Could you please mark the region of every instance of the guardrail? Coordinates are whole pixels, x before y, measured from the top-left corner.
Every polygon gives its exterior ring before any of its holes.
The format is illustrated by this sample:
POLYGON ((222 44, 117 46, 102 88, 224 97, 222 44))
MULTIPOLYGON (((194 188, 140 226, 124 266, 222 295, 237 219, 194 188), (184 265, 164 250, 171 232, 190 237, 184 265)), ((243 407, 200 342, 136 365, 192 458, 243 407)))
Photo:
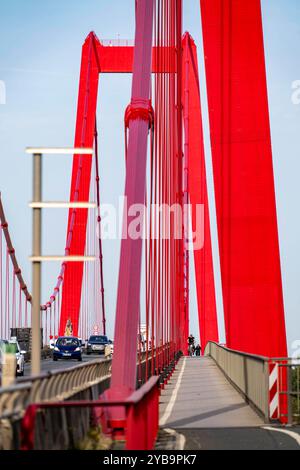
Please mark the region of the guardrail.
POLYGON ((205 350, 205 355, 212 357, 228 379, 244 396, 267 420, 269 416, 269 381, 268 358, 246 354, 231 350, 210 341, 205 350))
POLYGON ((11 394, 18 395, 18 404, 20 409, 26 409, 29 404, 40 401, 65 400, 101 382, 110 376, 111 360, 99 362, 96 360, 86 364, 82 364, 66 369, 57 370, 26 378, 19 379, 18 384, 10 387, 0 389, 0 418, 9 414, 16 415, 17 409, 13 407, 13 403, 10 397, 11 394))
POLYGON ((245 398, 264 418, 266 422, 273 420, 279 420, 284 424, 299 424, 300 420, 300 363, 288 358, 270 358, 254 355, 232 350, 213 342, 209 342, 206 347, 205 351, 205 355, 212 357, 216 363, 228 379, 238 390, 245 398))
MULTIPOLYGON (((6 419, 10 414, 13 416, 17 415, 20 410, 24 410, 30 404, 42 401, 65 400, 110 378, 112 362, 112 359, 101 361, 97 360, 82 364, 66 369, 60 369, 43 373, 36 376, 25 377, 18 380, 18 384, 5 388, 0 388, 0 419, 5 416, 6 419), (18 406, 13 405, 17 400, 18 406)), ((152 351, 147 352, 143 352, 137 362, 138 372, 138 387, 146 382, 151 376, 151 371, 149 365, 146 369, 146 360, 152 361, 152 351)), ((168 374, 168 367, 164 370, 156 370, 157 374, 161 375, 162 381, 168 374)), ((159 354, 163 355, 163 349, 159 354)))
MULTIPOLYGON (((5 388, 0 388, 0 449, 20 449, 20 422, 27 408, 33 404, 40 403, 59 402, 69 400, 95 400, 109 387, 112 361, 108 360, 102 361, 96 360, 88 363, 77 365, 71 368, 57 370, 26 378, 19 379, 18 384, 5 388)), ((137 361, 137 387, 144 385, 151 376, 152 351, 148 351, 141 354, 137 361)), ((155 368, 154 373, 159 376, 160 383, 163 384, 169 376, 180 355, 175 353, 173 359, 169 358, 170 362, 169 366, 155 368)), ((163 356, 169 349, 168 344, 155 355, 156 359, 163 356)), ((59 414, 56 421, 62 425, 58 427, 57 436, 65 421, 60 422, 59 414)), ((74 425, 73 433, 79 432, 74 425)), ((82 427, 80 420, 77 424, 82 427)), ((89 421, 85 419, 86 426, 89 421)))
MULTIPOLYGON (((41 403, 30 405, 27 409, 21 424, 21 450, 48 450, 46 442, 51 442, 50 450, 53 450, 53 443, 57 441, 57 434, 54 428, 56 421, 44 415, 42 422, 47 422, 45 434, 41 428, 41 420, 37 427, 37 420, 39 412, 46 413, 50 411, 53 419, 52 414, 54 410, 64 413, 65 422, 67 422, 66 410, 72 410, 81 411, 86 410, 91 414, 92 410, 98 412, 93 414, 93 421, 98 420, 97 424, 101 424, 101 416, 107 415, 112 408, 125 409, 126 424, 124 427, 124 438, 126 450, 150 450, 154 448, 159 426, 159 377, 155 376, 150 379, 140 389, 136 391, 127 399, 122 401, 118 400, 107 400, 85 401, 53 403, 41 403), (48 438, 40 440, 40 435, 48 438), (39 433, 35 432, 38 427, 39 433)), ((65 425, 61 431, 60 440, 64 443, 69 442, 70 436, 68 426, 65 425)), ((71 425, 74 426, 74 420, 71 425)), ((88 425, 84 431, 87 431, 88 425)), ((110 432, 112 436, 112 430, 110 432)))
POLYGON ((31 377, 20 379, 18 384, 5 388, 0 388, 0 449, 19 448, 20 432, 19 425, 27 407, 38 402, 51 402, 66 400, 76 397, 79 399, 93 399, 98 397, 109 385, 111 365, 111 360, 102 361, 96 360, 85 364, 81 364, 68 369, 57 370, 31 377))

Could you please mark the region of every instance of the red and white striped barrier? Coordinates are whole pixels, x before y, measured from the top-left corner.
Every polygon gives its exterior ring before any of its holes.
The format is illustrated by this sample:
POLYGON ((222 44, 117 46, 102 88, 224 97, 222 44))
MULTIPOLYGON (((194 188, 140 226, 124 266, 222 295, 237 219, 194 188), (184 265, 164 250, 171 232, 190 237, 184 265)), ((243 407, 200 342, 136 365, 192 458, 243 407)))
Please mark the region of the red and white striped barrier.
POLYGON ((274 364, 270 364, 269 387, 269 413, 270 419, 278 419, 280 415, 279 410, 279 367, 277 363, 272 363, 274 364))

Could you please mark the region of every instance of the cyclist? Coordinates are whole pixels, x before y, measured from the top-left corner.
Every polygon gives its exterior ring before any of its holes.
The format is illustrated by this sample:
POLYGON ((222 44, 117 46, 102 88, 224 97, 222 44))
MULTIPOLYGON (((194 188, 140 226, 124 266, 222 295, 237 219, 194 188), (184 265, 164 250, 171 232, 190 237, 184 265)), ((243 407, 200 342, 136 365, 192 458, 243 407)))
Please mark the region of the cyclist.
POLYGON ((188 351, 190 356, 193 356, 195 349, 195 339, 193 335, 191 334, 190 334, 187 341, 188 343, 188 351))

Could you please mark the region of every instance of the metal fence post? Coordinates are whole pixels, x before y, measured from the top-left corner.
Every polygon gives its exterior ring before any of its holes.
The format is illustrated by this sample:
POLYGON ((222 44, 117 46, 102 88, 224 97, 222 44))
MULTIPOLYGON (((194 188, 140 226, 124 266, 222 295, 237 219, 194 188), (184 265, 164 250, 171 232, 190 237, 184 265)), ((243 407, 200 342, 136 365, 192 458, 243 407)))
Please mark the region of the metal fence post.
POLYGON ((288 392, 287 396, 288 406, 288 425, 291 426, 293 425, 293 387, 292 372, 292 368, 289 364, 287 367, 288 375, 288 392))
POLYGON ((270 368, 269 361, 265 360, 264 362, 264 366, 265 386, 265 408, 264 412, 265 416, 265 423, 269 423, 270 421, 270 399, 269 386, 269 382, 270 368))
MULTIPOLYGON (((32 375, 37 375, 40 373, 41 351, 41 335, 40 316, 41 294, 41 261, 32 260, 32 283, 33 287, 32 296, 32 347, 31 370, 32 375)), ((40 202, 42 199, 42 155, 37 153, 33 154, 33 202, 40 202)), ((41 256, 41 228, 42 218, 41 214, 42 210, 41 208, 33 208, 33 241, 32 246, 33 256, 36 257, 41 256)))

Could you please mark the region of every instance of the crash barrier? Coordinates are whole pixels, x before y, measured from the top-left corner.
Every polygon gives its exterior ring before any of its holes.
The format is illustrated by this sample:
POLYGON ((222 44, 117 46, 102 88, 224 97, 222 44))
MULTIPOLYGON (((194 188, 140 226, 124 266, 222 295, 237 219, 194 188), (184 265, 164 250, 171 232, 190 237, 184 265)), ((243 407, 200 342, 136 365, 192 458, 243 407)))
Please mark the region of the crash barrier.
MULTIPOLYGON (((37 403, 28 407, 21 423, 21 450, 35 450, 76 448, 76 441, 73 435, 71 441, 68 427, 74 427, 74 422, 68 424, 68 419, 73 418, 69 411, 73 411, 73 416, 81 416, 81 424, 86 423, 85 432, 89 429, 89 417, 93 416, 94 426, 101 422, 95 423, 95 416, 103 416, 105 410, 105 415, 109 414, 113 408, 118 408, 118 412, 123 416, 123 409, 125 413, 124 433, 122 437, 125 443, 125 450, 150 450, 154 448, 159 426, 159 377, 155 376, 148 380, 144 385, 125 400, 105 400, 52 403, 37 403), (59 415, 64 424, 58 428, 55 418, 59 415), (44 422, 44 430, 40 424, 44 422), (97 410, 97 413, 90 413, 97 410)), ((109 435, 113 439, 113 429, 109 429, 109 435)))
POLYGON ((218 366, 236 389, 243 395, 247 402, 255 408, 267 423, 273 420, 280 420, 282 423, 291 425, 299 423, 300 411, 300 362, 294 359, 284 358, 270 358, 254 355, 232 350, 213 342, 209 342, 206 347, 204 355, 212 357, 218 366))
MULTIPOLYGON (((20 423, 25 411, 31 404, 47 402, 57 402, 71 400, 96 400, 109 387, 112 361, 108 360, 101 361, 97 360, 65 369, 55 370, 38 376, 19 379, 17 384, 7 388, 0 388, 0 449, 20 449, 20 423)), ((165 384, 181 354, 173 354, 171 359, 169 346, 167 346, 154 353, 155 365, 154 373, 158 375, 161 386, 165 384), (163 367, 162 355, 169 356, 168 366, 163 367)), ((152 351, 139 354, 137 366, 137 387, 141 387, 151 376, 152 370, 152 351)), ((74 417, 74 410, 68 410, 65 415, 70 414, 68 421, 74 424, 70 430, 76 436, 68 441, 76 442, 78 432, 81 437, 86 432, 89 421, 89 414, 82 420, 78 415, 74 417)), ((56 412, 56 424, 60 430, 66 419, 60 416, 60 412, 56 412)))

